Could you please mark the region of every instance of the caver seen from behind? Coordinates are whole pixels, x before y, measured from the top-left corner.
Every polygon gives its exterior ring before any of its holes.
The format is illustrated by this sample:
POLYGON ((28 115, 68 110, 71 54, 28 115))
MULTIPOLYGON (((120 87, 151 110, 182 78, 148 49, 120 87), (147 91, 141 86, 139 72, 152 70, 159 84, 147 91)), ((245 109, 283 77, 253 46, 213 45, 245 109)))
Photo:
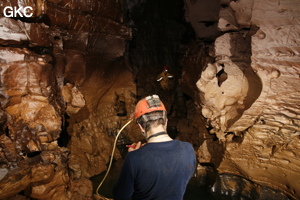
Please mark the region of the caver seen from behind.
POLYGON ((136 106, 134 117, 143 134, 147 138, 147 143, 142 145, 140 142, 132 144, 134 145, 128 149, 129 152, 126 157, 123 165, 119 179, 114 189, 114 200, 126 200, 130 199, 137 200, 182 200, 184 195, 187 184, 195 171, 196 161, 194 150, 190 143, 171 139, 166 131, 167 125, 167 115, 165 107, 157 95, 152 95, 140 100, 136 106))

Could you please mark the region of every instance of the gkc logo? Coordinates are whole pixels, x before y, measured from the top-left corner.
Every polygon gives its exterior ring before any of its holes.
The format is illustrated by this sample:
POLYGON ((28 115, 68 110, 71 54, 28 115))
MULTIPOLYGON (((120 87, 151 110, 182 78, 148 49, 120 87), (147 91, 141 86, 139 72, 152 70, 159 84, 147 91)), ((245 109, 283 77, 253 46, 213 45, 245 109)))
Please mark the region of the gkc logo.
POLYGON ((14 7, 10 6, 6 6, 3 11, 4 16, 7 17, 30 17, 34 14, 31 11, 34 9, 30 6, 23 7, 19 7, 19 8, 15 6, 14 7))

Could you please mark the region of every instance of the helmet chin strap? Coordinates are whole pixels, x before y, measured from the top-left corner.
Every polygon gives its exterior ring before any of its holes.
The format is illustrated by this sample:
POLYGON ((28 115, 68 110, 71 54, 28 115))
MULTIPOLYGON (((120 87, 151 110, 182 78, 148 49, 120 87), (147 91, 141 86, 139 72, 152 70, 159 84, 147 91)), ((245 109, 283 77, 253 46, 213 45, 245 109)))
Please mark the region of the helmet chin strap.
POLYGON ((167 134, 167 132, 163 131, 164 132, 159 132, 155 134, 151 135, 147 138, 147 142, 150 138, 157 137, 158 136, 167 134))
POLYGON ((145 132, 143 131, 142 130, 142 134, 146 139, 147 136, 145 132))

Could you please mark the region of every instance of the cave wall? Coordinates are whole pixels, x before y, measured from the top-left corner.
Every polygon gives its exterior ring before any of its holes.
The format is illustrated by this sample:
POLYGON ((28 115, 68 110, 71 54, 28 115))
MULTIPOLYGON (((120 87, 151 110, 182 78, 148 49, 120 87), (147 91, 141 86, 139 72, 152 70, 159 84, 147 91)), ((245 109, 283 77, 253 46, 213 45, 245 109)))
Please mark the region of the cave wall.
MULTIPOLYGON (((190 46, 192 54, 184 59, 185 71, 194 68, 198 73, 198 80, 195 81, 198 91, 195 95, 195 99, 201 107, 205 119, 211 135, 216 135, 222 148, 218 151, 215 143, 210 140, 205 140, 198 152, 198 159, 200 163, 210 163, 217 167, 218 173, 232 174, 237 175, 260 185, 283 191, 287 195, 294 199, 298 199, 300 195, 299 186, 299 117, 299 60, 299 13, 300 5, 298 1, 288 0, 273 1, 251 0, 227 1, 215 1, 220 3, 219 18, 217 23, 219 33, 209 35, 210 38, 216 37, 212 44, 207 43, 203 44, 198 42, 198 48, 192 48, 196 43, 190 46), (201 57, 204 48, 208 57, 214 58, 213 62, 201 57), (191 66, 200 64, 200 67, 191 66), (200 61, 195 59, 200 57, 200 61)), ((196 15, 194 10, 198 10, 192 5, 205 6, 204 1, 192 1, 186 0, 186 6, 188 21, 206 20, 202 16, 196 15)), ((195 75, 185 73, 183 79, 191 91, 192 86, 191 81, 196 79, 195 75)), ((209 34, 209 30, 203 29, 206 33, 200 31, 203 25, 196 26, 195 30, 200 39, 204 34, 209 34)))
MULTIPOLYGON (((254 190, 257 198, 265 186, 278 190, 295 199, 300 198, 299 175, 299 91, 299 2, 291 0, 238 0, 215 0, 208 2, 203 0, 167 1, 149 1, 143 0, 129 1, 91 0, 87 1, 53 0, 42 1, 38 0, 26 1, 13 0, 0 3, 0 11, 6 6, 28 5, 34 8, 33 18, 12 18, 0 17, 1 116, 0 145, 0 198, 23 199, 29 197, 37 199, 92 199, 92 183, 87 179, 105 171, 116 133, 129 119, 137 99, 150 93, 156 93, 162 96, 170 115, 169 124, 179 132, 178 139, 191 142, 196 149, 199 163, 198 173, 215 167, 221 175, 211 188, 217 189, 231 183, 232 191, 237 191, 236 181, 226 183, 230 174, 245 178, 243 184, 246 190, 254 190), (170 91, 163 90, 155 79, 165 65, 169 66, 170 72, 176 76, 170 91), (189 32, 186 22, 190 23, 195 35, 189 32), (178 12, 184 12, 184 19, 178 17, 178 12), (196 41, 190 42, 188 37, 196 36, 196 41), (156 25, 161 28, 152 29, 156 25), (129 47, 128 40, 132 40, 129 47), (184 109, 180 110, 173 105, 184 109)), ((118 144, 140 140, 141 136, 135 125, 131 123, 125 130, 118 144)), ((119 159, 122 153, 117 150, 113 158, 119 159)))
MULTIPOLYGON (((127 40, 131 40, 131 29, 124 24, 124 1, 97 0, 85 1, 40 0, 24 1, 16 0, 1 2, 0 6, 1 14, 0 20, 1 70, 1 123, 2 127, 0 135, 0 198, 23 199, 30 197, 36 199, 92 199, 93 187, 89 178, 106 170, 106 165, 111 153, 115 134, 129 119, 130 115, 133 111, 136 99, 134 79, 125 54, 127 40), (32 6, 34 15, 28 19, 17 16, 13 18, 4 17, 3 13, 5 6, 32 6)), ((122 144, 125 139, 130 140, 126 135, 129 130, 135 132, 135 125, 130 125, 125 129, 122 144)), ((117 160, 121 155, 118 149, 114 155, 117 160)))

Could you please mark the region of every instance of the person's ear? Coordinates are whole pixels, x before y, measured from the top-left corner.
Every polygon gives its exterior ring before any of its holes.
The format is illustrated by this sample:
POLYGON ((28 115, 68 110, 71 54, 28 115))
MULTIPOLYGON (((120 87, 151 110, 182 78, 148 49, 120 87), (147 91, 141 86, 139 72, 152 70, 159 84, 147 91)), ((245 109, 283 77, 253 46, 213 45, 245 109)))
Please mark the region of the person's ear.
POLYGON ((138 122, 138 125, 143 133, 144 131, 145 133, 145 130, 138 122))
POLYGON ((146 138, 147 136, 145 132, 145 129, 138 123, 139 126, 141 130, 143 136, 146 138))
POLYGON ((167 130, 167 126, 168 120, 166 117, 165 126, 166 131, 167 130))

